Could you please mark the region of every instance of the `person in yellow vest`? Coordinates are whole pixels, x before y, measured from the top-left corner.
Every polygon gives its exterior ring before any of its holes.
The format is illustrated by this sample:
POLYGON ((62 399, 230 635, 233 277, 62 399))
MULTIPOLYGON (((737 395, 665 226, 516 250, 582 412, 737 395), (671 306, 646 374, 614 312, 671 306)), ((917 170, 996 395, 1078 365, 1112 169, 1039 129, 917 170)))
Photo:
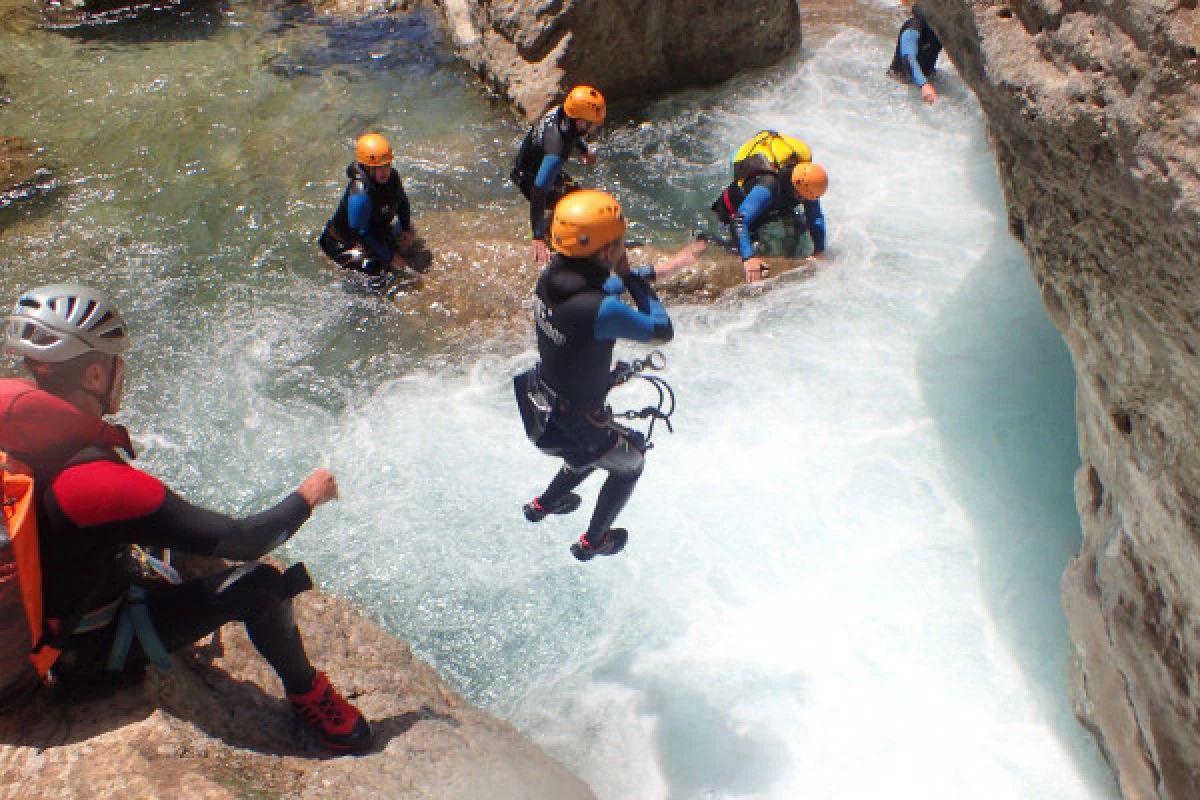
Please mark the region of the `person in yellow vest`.
POLYGON ((804 234, 808 233, 813 245, 812 255, 818 255, 826 249, 826 226, 819 200, 828 189, 828 175, 822 167, 812 162, 810 148, 800 140, 771 131, 762 131, 739 148, 732 157, 733 179, 712 205, 721 222, 729 226, 733 243, 742 259, 747 281, 753 283, 767 278, 768 268, 761 255, 796 258, 805 255, 804 234))

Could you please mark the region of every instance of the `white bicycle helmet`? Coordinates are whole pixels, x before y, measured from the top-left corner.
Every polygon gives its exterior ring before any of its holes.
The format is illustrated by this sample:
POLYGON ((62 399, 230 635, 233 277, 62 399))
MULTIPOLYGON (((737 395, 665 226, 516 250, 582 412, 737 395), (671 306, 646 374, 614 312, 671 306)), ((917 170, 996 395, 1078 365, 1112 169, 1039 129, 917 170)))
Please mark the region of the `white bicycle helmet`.
POLYGON ((8 351, 42 362, 61 363, 87 353, 96 351, 119 356, 129 348, 128 329, 119 312, 103 293, 93 288, 74 284, 60 284, 30 290, 21 296, 7 322, 5 339, 8 351))

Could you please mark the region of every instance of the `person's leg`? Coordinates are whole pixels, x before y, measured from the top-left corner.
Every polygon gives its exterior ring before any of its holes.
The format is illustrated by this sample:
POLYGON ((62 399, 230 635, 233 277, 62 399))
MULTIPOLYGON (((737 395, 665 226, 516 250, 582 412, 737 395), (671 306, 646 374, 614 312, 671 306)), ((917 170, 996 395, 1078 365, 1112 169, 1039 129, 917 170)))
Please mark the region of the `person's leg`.
MULTIPOLYGON (((283 575, 272 566, 256 562, 248 563, 178 585, 166 585, 148 590, 146 602, 156 632, 168 652, 196 641, 229 621, 242 620, 251 642, 279 676, 295 713, 312 728, 327 747, 342 752, 361 751, 370 747, 374 736, 365 718, 334 689, 325 675, 316 671, 309 661, 295 621, 291 602, 283 575)), ((144 659, 140 646, 136 651, 144 659)))
POLYGON ((626 505, 642 472, 644 465, 643 451, 624 434, 617 436, 617 442, 612 449, 598 460, 594 466, 606 470, 608 476, 600 492, 594 512, 584 537, 585 543, 596 548, 610 529, 616 518, 626 505))
POLYGON ((248 563, 178 585, 165 585, 148 590, 146 603, 155 629, 166 650, 173 651, 195 642, 231 621, 242 621, 254 646, 280 677, 287 691, 296 692, 310 689, 316 671, 309 661, 294 619, 291 600, 287 597, 282 574, 272 566, 256 562, 248 563))

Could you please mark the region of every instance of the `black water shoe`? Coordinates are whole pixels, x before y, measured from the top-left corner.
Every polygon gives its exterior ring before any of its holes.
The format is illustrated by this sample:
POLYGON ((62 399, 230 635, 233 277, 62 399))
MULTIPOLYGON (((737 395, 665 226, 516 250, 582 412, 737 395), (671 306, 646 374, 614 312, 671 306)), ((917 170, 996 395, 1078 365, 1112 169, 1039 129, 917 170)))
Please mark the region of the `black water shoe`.
POLYGON ((529 522, 539 522, 549 514, 562 515, 569 514, 577 510, 582 502, 579 495, 569 491, 555 506, 547 508, 541 504, 541 498, 536 498, 524 506, 524 515, 529 522))
POLYGON ((580 540, 571 545, 570 549, 575 558, 582 562, 586 562, 598 555, 608 556, 617 554, 624 548, 628 540, 628 532, 621 528, 612 528, 606 532, 597 545, 593 546, 587 542, 586 536, 581 536, 580 540))

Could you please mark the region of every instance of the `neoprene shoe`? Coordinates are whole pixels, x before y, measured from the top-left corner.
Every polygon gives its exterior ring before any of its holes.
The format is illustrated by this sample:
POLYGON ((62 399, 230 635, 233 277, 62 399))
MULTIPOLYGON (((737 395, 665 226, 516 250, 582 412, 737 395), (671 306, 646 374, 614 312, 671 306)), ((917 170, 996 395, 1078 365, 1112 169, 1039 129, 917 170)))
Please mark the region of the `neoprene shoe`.
POLYGON ((624 548, 628 540, 628 532, 621 528, 612 528, 607 531, 598 544, 594 546, 588 543, 585 535, 580 537, 580 540, 571 545, 570 549, 575 558, 582 562, 586 562, 598 555, 608 556, 617 554, 624 548))
POLYGON ((569 514, 577 510, 582 502, 579 495, 569 491, 554 507, 546 508, 541 503, 541 498, 536 498, 524 506, 524 515, 529 522, 539 522, 549 514, 562 515, 569 514))
POLYGON ((373 732, 368 722, 358 710, 341 696, 333 687, 324 673, 318 673, 314 679, 311 690, 304 694, 286 694, 292 708, 305 725, 314 731, 324 746, 339 753, 360 753, 370 748, 373 742, 373 732))

